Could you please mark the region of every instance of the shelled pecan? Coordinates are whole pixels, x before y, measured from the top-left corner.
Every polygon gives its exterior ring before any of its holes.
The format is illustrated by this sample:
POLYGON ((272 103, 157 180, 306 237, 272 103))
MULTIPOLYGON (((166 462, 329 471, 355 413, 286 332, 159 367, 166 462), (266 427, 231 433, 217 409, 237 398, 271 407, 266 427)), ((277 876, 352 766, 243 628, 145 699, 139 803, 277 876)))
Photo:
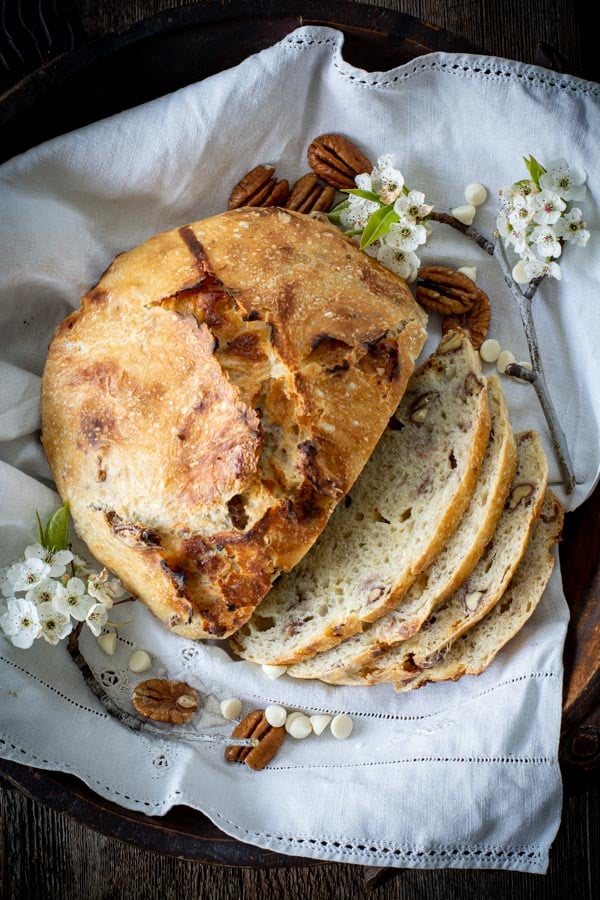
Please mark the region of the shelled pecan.
POLYGON ((450 268, 442 266, 430 266, 419 269, 416 296, 417 302, 430 311, 440 313, 444 315, 460 315, 469 311, 478 298, 479 290, 474 282, 467 276, 450 268))
POLYGON ((295 182, 285 204, 286 208, 303 213, 316 212, 329 212, 333 204, 336 190, 330 186, 325 186, 320 183, 316 174, 308 173, 295 182))
POLYGON ((478 289, 478 295, 474 304, 465 314, 445 316, 442 321, 442 334, 444 335, 458 326, 466 332, 474 349, 478 350, 486 337, 491 323, 491 305, 488 296, 482 290, 478 289))
POLYGON ((177 724, 184 724, 190 722, 199 707, 199 696, 196 690, 184 682, 161 679, 149 679, 138 684, 133 691, 132 702, 135 709, 142 715, 155 721, 177 724))
POLYGON ((267 165, 259 165, 246 174, 233 188, 228 201, 228 209, 234 209, 246 206, 260 207, 273 206, 284 206, 289 193, 289 183, 285 179, 278 181, 274 174, 275 170, 273 166, 267 165))
POLYGON ((255 710, 237 725, 232 734, 232 738, 253 738, 258 741, 257 746, 251 748, 245 747, 226 747, 225 752, 225 760, 229 762, 243 762, 254 770, 261 770, 271 761, 278 751, 285 737, 285 727, 272 727, 267 721, 263 710, 255 710))
POLYGON ((312 170, 329 185, 339 189, 355 187, 354 179, 358 174, 371 172, 373 167, 371 162, 352 142, 342 135, 334 134, 324 134, 314 139, 308 148, 307 155, 308 162, 312 170))

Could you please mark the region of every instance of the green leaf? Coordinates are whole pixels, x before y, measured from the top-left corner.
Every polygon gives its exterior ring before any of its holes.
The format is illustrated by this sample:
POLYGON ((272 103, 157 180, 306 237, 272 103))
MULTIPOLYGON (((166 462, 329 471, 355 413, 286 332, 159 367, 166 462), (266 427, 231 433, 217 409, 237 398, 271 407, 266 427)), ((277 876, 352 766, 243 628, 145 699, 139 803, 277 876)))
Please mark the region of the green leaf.
POLYGON ((387 232, 391 225, 399 221, 399 215, 394 211, 393 204, 389 204, 380 208, 371 215, 363 232, 360 244, 360 249, 364 249, 372 244, 387 232))
POLYGON ((45 538, 44 531, 40 516, 38 511, 36 508, 35 512, 37 528, 38 542, 43 546, 45 546, 45 538))
POLYGON ((329 219, 336 223, 339 221, 340 215, 344 210, 348 208, 350 204, 349 200, 345 200, 336 205, 327 215, 329 219))
POLYGON ((48 549, 58 551, 66 549, 68 544, 69 516, 69 508, 66 501, 62 506, 53 513, 46 525, 43 544, 48 549))
POLYGON ((356 196, 375 202, 382 206, 382 201, 380 197, 377 193, 371 191, 359 189, 345 189, 344 192, 356 196))
POLYGON ((532 181, 535 183, 536 187, 540 188, 539 178, 547 171, 531 154, 529 158, 524 157, 523 159, 532 181))

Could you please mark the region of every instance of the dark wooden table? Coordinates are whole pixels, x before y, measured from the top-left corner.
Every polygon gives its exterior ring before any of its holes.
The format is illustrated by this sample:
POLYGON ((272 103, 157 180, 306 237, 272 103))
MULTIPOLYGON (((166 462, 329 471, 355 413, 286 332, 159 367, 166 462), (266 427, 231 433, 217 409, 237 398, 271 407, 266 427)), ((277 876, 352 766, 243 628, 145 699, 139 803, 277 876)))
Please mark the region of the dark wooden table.
MULTIPOLYGON (((343 897, 349 900, 366 895, 364 869, 348 865, 328 864, 287 868, 242 869, 189 862, 165 856, 101 835, 70 818, 29 799, 7 782, 0 781, 0 898, 50 898, 96 900, 102 898, 191 897, 214 898, 292 897, 313 898, 343 897)), ((600 785, 587 782, 582 790, 571 783, 566 793, 562 824, 552 852, 549 874, 545 877, 499 872, 406 870, 376 889, 385 898, 468 898, 472 900, 554 900, 590 900, 600 895, 600 785)), ((568 61, 570 70, 600 81, 600 59, 595 51, 593 30, 587 20, 586 4, 564 0, 456 0, 450 4, 440 0, 371 0, 371 4, 402 11, 448 30, 491 53, 533 63, 539 42, 544 42, 568 61)), ((121 29, 170 7, 185 5, 179 0, 69 0, 89 36, 97 36, 121 29)), ((11 0, 0 0, 0 10, 11 6, 11 0)), ((20 0, 24 6, 37 0, 20 0)))

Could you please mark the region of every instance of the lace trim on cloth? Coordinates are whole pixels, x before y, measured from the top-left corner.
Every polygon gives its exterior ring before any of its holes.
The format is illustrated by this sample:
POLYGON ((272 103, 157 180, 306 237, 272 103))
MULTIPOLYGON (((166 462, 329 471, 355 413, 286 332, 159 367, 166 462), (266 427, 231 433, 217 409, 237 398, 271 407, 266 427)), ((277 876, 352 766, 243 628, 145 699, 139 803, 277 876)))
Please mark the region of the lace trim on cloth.
MULTIPOLYGON (((298 835, 278 835, 246 829, 225 816, 214 807, 205 804, 203 811, 218 827, 245 842, 256 842, 276 852, 322 859, 324 850, 331 860, 356 864, 413 868, 492 868, 544 873, 547 867, 548 854, 536 845, 505 847, 476 844, 469 846, 438 845, 429 847, 394 846, 375 842, 366 845, 353 838, 298 835)), ((82 771, 81 767, 51 760, 26 750, 5 736, 0 735, 0 756, 24 765, 30 764, 40 768, 72 773, 104 797, 118 801, 127 801, 130 808, 156 815, 164 814, 174 805, 187 803, 185 792, 174 790, 161 801, 149 802, 126 794, 82 771)), ((500 760, 488 759, 460 760, 455 761, 537 764, 553 762, 545 759, 500 760)), ((432 762, 434 758, 405 760, 411 762, 432 762)))
MULTIPOLYGON (((440 70, 450 75, 500 81, 505 81, 510 78, 533 82, 548 88, 555 88, 600 97, 600 87, 596 87, 578 78, 555 73, 549 74, 537 67, 513 61, 478 55, 454 54, 451 62, 446 53, 431 53, 412 64, 406 64, 399 69, 394 69, 382 74, 370 73, 355 69, 344 61, 334 60, 334 66, 344 78, 356 84, 370 88, 389 87, 411 78, 425 70, 440 70)), ((284 39, 280 44, 294 50, 304 50, 321 45, 326 45, 340 52, 344 36, 332 37, 324 36, 326 29, 305 28, 303 36, 295 32, 284 39)))

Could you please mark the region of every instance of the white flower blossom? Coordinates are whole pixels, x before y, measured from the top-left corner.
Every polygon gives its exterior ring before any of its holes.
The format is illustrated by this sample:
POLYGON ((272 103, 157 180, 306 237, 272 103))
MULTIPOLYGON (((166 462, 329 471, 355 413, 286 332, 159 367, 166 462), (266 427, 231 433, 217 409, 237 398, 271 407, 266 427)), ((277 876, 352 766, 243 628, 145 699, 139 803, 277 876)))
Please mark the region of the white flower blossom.
POLYGON ((371 174, 371 189, 380 195, 382 201, 386 204, 391 204, 399 197, 402 192, 404 185, 404 178, 400 170, 395 168, 395 161, 394 154, 386 154, 379 157, 376 165, 371 174))
POLYGON ((564 200, 581 200, 586 194, 586 174, 582 168, 578 166, 570 167, 564 159, 559 159, 549 163, 544 174, 540 178, 540 185, 542 189, 558 194, 564 200))
POLYGON ((340 213, 340 223, 344 228, 351 229, 364 229, 371 215, 380 208, 379 203, 351 194, 348 198, 349 206, 340 213))
POLYGON ((108 611, 106 606, 102 603, 97 603, 90 609, 86 618, 86 622, 95 636, 98 637, 102 630, 108 619, 108 611))
POLYGON ((412 222, 406 219, 401 219, 399 222, 391 224, 387 233, 383 236, 382 241, 386 245, 395 249, 410 252, 416 250, 418 246, 426 242, 427 236, 424 226, 412 222))
POLYGON ((7 611, 0 618, 0 626, 16 647, 23 649, 30 648, 34 640, 40 636, 41 628, 37 608, 33 602, 24 598, 9 597, 7 603, 7 611))
POLYGON ((49 576, 54 578, 62 576, 65 572, 67 564, 73 560, 73 554, 68 550, 55 551, 44 547, 39 543, 26 547, 24 555, 26 559, 39 559, 46 563, 50 566, 49 576))
POLYGON ((25 599, 30 600, 38 606, 43 603, 53 603, 55 598, 59 592, 63 590, 62 585, 57 581, 49 577, 44 579, 28 591, 25 596, 25 599))
POLYGON ((534 218, 537 223, 543 225, 554 225, 560 218, 562 213, 566 208, 566 203, 561 199, 559 195, 548 190, 544 190, 535 195, 531 195, 530 200, 534 198, 537 208, 534 218))
MULTIPOLYGON (((527 227, 539 211, 538 194, 520 195, 516 194, 510 207, 510 211, 508 215, 508 221, 513 227, 521 229, 527 227)), ((563 202, 557 197, 557 202, 563 202)))
POLYGON ((576 245, 586 246, 590 236, 590 232, 586 228, 586 224, 582 219, 582 213, 579 208, 573 207, 570 212, 561 217, 556 223, 555 227, 556 235, 576 245))
POLYGON ((76 577, 72 577, 64 586, 60 585, 60 589, 57 593, 53 601, 55 608, 64 615, 71 616, 78 621, 85 621, 89 612, 96 601, 86 593, 84 581, 76 577))
POLYGON ((72 631, 72 624, 70 618, 58 611, 52 603, 43 603, 38 609, 39 621, 41 628, 41 634, 48 643, 55 645, 72 631))
POLYGON ((560 242, 554 229, 550 226, 539 226, 533 229, 531 233, 531 239, 536 246, 538 254, 544 258, 551 257, 558 258, 561 254, 562 250, 560 242))
POLYGON ((355 177, 355 183, 357 187, 362 190, 369 191, 373 191, 372 179, 370 174, 366 173, 361 173, 355 177))
POLYGON ((109 578, 109 573, 105 567, 100 573, 92 574, 88 579, 87 590, 90 596, 107 607, 111 608, 114 600, 122 596, 126 592, 119 580, 115 578, 109 578))
POLYGON ((413 223, 425 217, 431 213, 433 206, 425 203, 425 196, 421 191, 412 190, 406 195, 402 195, 394 202, 394 210, 401 217, 413 223))
POLYGON ((49 564, 37 558, 31 558, 13 565, 7 572, 7 580, 13 587, 13 592, 26 591, 35 586, 49 576, 51 568, 49 564))
POLYGON ((562 274, 559 264, 552 262, 544 262, 540 260, 534 259, 524 263, 524 270, 528 281, 531 281, 532 279, 546 276, 553 277, 558 280, 561 280, 562 274))
POLYGON ((394 248, 388 245, 382 245, 378 251, 377 256, 378 261, 384 266, 397 274, 409 283, 415 280, 420 263, 419 258, 412 252, 394 248))

